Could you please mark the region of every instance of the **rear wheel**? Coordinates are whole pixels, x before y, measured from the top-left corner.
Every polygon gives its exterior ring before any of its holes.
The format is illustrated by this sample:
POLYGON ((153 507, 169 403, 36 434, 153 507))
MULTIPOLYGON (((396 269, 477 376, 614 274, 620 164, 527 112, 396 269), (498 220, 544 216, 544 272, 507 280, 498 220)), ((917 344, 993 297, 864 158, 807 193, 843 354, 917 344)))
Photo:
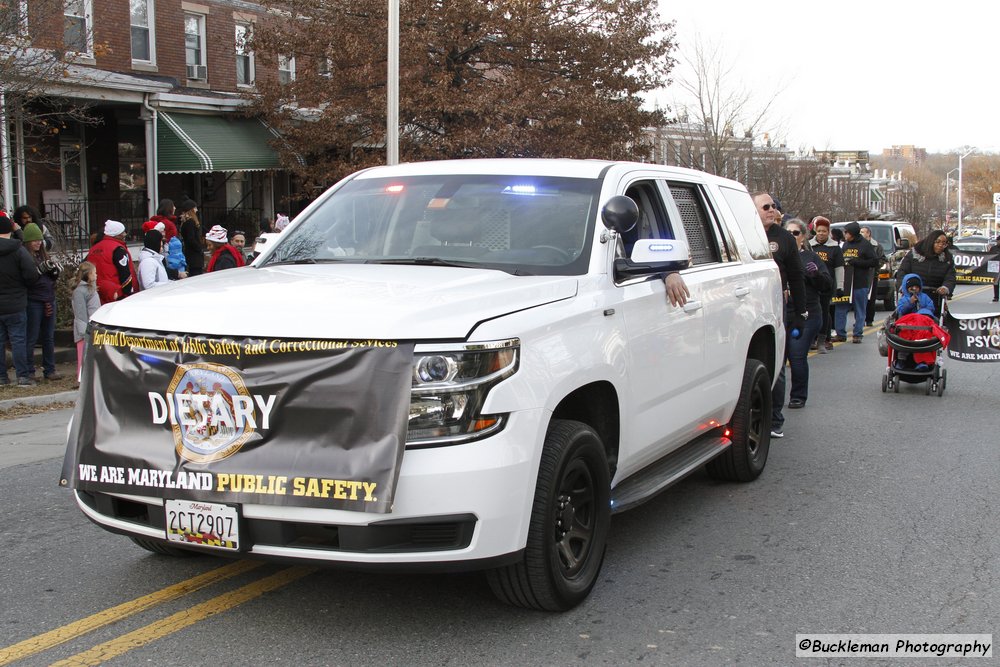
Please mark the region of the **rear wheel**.
POLYGON ((604 557, 610 521, 610 472, 603 444, 595 431, 584 423, 554 419, 548 430, 540 464, 526 546, 522 562, 487 572, 488 582, 495 595, 504 602, 517 606, 552 611, 566 611, 585 600, 596 582, 604 557))
POLYGON ((194 551, 174 547, 160 540, 130 536, 130 539, 137 545, 148 551, 158 554, 163 555, 182 558, 195 556, 199 555, 194 551))
POLYGON ((886 393, 888 388, 888 375, 883 373, 881 387, 883 393, 886 393))
POLYGON ((933 385, 933 381, 929 378, 925 382, 925 395, 930 395, 934 389, 933 385))
POLYGON ((764 469, 769 451, 771 420, 771 386, 769 374, 761 361, 749 358, 746 362, 740 395, 729 427, 732 444, 725 452, 708 463, 706 467, 709 474, 718 479, 746 482, 757 478, 764 469))

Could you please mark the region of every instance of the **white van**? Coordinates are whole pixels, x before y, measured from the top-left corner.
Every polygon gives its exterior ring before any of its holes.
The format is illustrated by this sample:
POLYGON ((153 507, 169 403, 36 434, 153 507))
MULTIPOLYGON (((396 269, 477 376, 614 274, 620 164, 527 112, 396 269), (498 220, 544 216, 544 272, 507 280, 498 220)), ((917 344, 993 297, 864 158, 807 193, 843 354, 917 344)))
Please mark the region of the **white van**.
POLYGON ((595 583, 603 560, 611 514, 639 504, 702 465, 719 478, 749 482, 763 471, 769 450, 771 385, 784 348, 780 279, 753 203, 743 185, 695 171, 644 164, 599 161, 508 159, 428 162, 369 169, 343 179, 301 213, 251 266, 186 279, 103 307, 93 317, 86 367, 62 478, 89 519, 156 553, 178 555, 193 550, 358 567, 483 569, 500 599, 527 607, 560 611, 583 601, 595 583), (672 307, 665 294, 664 273, 679 270, 692 295, 684 306, 672 307))

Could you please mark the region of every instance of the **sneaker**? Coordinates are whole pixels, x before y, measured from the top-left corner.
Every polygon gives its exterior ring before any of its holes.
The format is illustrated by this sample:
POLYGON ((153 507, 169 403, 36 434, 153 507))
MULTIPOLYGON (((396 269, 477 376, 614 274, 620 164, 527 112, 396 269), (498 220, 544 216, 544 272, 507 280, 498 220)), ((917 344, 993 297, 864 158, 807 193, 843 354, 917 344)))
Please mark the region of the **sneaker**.
POLYGON ((29 377, 19 377, 17 384, 20 386, 34 386, 38 383, 34 380, 29 377))
POLYGON ((818 341, 815 341, 811 344, 809 349, 814 351, 818 350, 819 345, 818 341))
POLYGON ((45 375, 45 379, 50 381, 59 380, 63 378, 63 374, 62 374, 57 371, 53 372, 53 373, 45 375))
POLYGON ((848 340, 847 339, 846 335, 842 335, 838 334, 829 340, 832 342, 845 342, 848 340))
POLYGON ((782 427, 772 427, 770 434, 772 438, 783 438, 783 432, 782 427))
POLYGON ((829 351, 833 349, 834 348, 833 341, 832 339, 828 339, 825 344, 825 350, 829 351))
POLYGON ((992 302, 998 302, 998 299, 993 297, 992 302))
POLYGON ((870 327, 874 325, 875 324, 871 321, 869 321, 865 323, 865 326, 870 327))
POLYGON ((805 401, 797 398, 792 398, 788 404, 788 408, 793 409, 799 409, 805 407, 805 401))
POLYGON ((832 348, 832 344, 825 343, 819 345, 817 350, 819 354, 827 354, 828 350, 832 348))
POLYGON ((862 336, 853 336, 851 342, 855 344, 860 344, 862 341, 862 336))

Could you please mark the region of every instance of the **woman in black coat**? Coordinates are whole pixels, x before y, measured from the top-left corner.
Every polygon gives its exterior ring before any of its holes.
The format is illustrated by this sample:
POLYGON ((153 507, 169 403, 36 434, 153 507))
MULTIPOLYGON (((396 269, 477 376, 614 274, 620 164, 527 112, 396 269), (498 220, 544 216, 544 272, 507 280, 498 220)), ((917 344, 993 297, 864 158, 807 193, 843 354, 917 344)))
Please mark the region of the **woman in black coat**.
POLYGON ((925 291, 934 299, 936 309, 939 314, 941 298, 949 296, 954 290, 956 282, 956 275, 954 259, 948 248, 950 243, 946 234, 940 230, 933 230, 910 250, 901 261, 896 273, 897 284, 901 285, 903 277, 911 272, 921 276, 925 291))

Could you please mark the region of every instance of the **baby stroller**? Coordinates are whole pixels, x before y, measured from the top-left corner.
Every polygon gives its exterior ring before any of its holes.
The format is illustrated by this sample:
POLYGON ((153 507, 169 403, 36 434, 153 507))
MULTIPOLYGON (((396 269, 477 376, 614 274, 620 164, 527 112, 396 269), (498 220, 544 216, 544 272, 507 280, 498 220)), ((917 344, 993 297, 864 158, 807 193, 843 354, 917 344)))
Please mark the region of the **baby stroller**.
POLYGON ((946 387, 947 371, 944 367, 945 352, 950 336, 944 328, 944 318, 947 311, 946 299, 941 299, 940 316, 937 320, 926 315, 913 313, 901 316, 895 311, 885 323, 885 339, 887 346, 887 364, 882 379, 882 391, 898 393, 901 382, 916 384, 924 382, 926 395, 934 393, 939 397, 943 396, 946 387))

